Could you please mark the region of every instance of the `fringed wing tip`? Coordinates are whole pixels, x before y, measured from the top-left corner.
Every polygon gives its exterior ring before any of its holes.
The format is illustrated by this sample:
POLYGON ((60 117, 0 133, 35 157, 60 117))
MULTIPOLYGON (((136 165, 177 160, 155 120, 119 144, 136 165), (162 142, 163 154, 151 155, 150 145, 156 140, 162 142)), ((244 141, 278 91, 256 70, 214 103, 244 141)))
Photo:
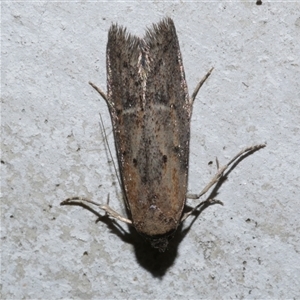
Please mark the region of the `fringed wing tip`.
POLYGON ((146 33, 144 39, 146 44, 150 47, 154 46, 153 44, 156 42, 158 37, 161 37, 165 35, 162 33, 169 33, 166 35, 169 35, 176 36, 176 31, 174 23, 172 19, 168 17, 166 17, 156 24, 152 24, 152 26, 147 28, 146 33))
POLYGON ((140 42, 140 38, 137 37, 127 32, 127 31, 126 27, 120 26, 116 23, 115 23, 111 25, 111 26, 108 33, 108 44, 110 44, 110 42, 118 40, 123 40, 123 44, 125 45, 129 45, 129 48, 137 48, 140 42))
POLYGON ((124 42, 124 44, 130 45, 130 48, 136 48, 143 40, 147 43, 151 44, 157 35, 158 35, 162 32, 169 31, 175 31, 175 26, 173 20, 169 17, 164 17, 159 23, 155 24, 153 24, 151 28, 147 28, 146 34, 144 38, 145 39, 142 39, 133 35, 129 33, 128 33, 126 28, 122 26, 120 26, 116 23, 113 23, 110 28, 108 34, 109 39, 122 39, 124 42))

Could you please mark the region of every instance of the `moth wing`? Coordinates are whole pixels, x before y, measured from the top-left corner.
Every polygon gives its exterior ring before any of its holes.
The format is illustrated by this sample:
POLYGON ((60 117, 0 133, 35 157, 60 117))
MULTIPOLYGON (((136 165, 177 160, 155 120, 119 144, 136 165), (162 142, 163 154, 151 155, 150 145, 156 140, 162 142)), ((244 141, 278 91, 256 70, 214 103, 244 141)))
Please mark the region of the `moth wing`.
POLYGON ((139 232, 148 236, 164 235, 174 231, 178 226, 186 198, 188 169, 191 106, 189 99, 178 41, 174 24, 171 19, 165 19, 148 31, 144 40, 127 34, 124 29, 114 25, 110 28, 107 50, 108 100, 113 127, 116 147, 122 183, 127 203, 134 225, 139 232))

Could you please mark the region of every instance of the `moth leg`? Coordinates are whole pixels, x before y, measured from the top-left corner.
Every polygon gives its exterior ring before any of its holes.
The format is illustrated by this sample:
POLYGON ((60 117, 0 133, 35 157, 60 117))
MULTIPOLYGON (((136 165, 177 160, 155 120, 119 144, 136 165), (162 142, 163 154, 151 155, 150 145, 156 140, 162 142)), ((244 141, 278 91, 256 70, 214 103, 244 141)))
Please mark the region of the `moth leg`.
POLYGON ((106 94, 101 89, 91 82, 88 83, 101 95, 101 96, 106 102, 109 107, 114 107, 113 103, 110 101, 109 100, 106 94))
POLYGON ((101 96, 107 103, 108 99, 105 93, 105 91, 104 93, 101 89, 91 82, 88 83, 101 95, 101 96))
POLYGON ((196 87, 190 99, 190 102, 193 103, 197 95, 197 94, 204 83, 208 78, 211 74, 214 68, 211 68, 207 74, 203 77, 196 87))
POLYGON ((109 216, 125 223, 130 224, 132 225, 132 221, 124 217, 114 210, 107 205, 102 205, 93 201, 80 197, 71 197, 73 198, 69 198, 60 203, 60 205, 67 205, 68 203, 75 202, 79 203, 86 202, 97 206, 101 209, 105 211, 109 216))
MULTIPOLYGON (((230 160, 227 164, 222 167, 219 166, 219 163, 217 158, 216 160, 217 168, 218 170, 214 177, 211 180, 204 188, 199 194, 187 194, 187 198, 192 199, 198 199, 209 191, 209 190, 214 184, 218 182, 223 175, 224 172, 232 163, 245 154, 256 151, 266 146, 266 144, 260 144, 253 146, 247 147, 242 150, 230 160)), ((184 214, 181 220, 182 221, 184 220, 196 210, 206 202, 207 203, 213 204, 217 203, 220 204, 224 204, 220 201, 215 199, 208 199, 200 203, 194 208, 189 212, 184 214)))
POLYGON ((210 198, 211 199, 207 199, 201 202, 195 207, 188 212, 183 214, 182 218, 181 218, 180 222, 182 222, 186 219, 197 210, 205 205, 210 205, 217 204, 224 205, 222 201, 216 199, 210 198))

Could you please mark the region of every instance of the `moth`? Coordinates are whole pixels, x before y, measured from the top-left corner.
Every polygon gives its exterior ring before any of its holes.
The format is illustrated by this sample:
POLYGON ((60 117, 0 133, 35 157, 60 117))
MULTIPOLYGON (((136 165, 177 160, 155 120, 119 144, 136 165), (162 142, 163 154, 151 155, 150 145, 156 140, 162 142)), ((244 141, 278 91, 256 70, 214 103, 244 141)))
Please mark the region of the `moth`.
MULTIPOLYGON (((100 205, 94 202, 78 197, 70 198, 61 203, 66 204, 71 201, 87 201, 97 205, 111 216, 134 226, 138 233, 150 241, 151 246, 161 251, 165 251, 179 224, 204 202, 199 203, 191 212, 183 214, 187 196, 189 160, 190 126, 193 104, 200 87, 211 74, 212 68, 199 83, 191 97, 189 96, 180 49, 175 27, 172 19, 166 18, 146 31, 144 38, 140 38, 127 33, 125 28, 113 24, 108 32, 107 55, 107 96, 100 88, 90 83, 106 101, 111 118, 119 169, 121 185, 128 213, 128 218, 123 217, 107 205, 100 205)), ((218 171, 214 178, 199 195, 190 195, 197 200, 221 177, 225 169, 237 158, 244 153, 262 148, 263 145, 245 148, 230 162, 218 171)), ((205 201, 220 201, 209 199, 205 201)))

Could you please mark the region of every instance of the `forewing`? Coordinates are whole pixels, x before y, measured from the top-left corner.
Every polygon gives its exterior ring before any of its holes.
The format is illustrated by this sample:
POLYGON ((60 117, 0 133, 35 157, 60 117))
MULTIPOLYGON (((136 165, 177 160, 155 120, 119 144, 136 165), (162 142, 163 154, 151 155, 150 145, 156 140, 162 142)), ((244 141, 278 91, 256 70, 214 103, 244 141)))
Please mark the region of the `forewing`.
POLYGON ((143 40, 126 34, 125 30, 114 25, 110 28, 107 51, 108 93, 109 110, 111 115, 120 170, 124 192, 134 225, 139 232, 149 236, 162 235, 176 229, 178 225, 186 199, 188 168, 191 106, 189 99, 176 31, 172 19, 165 19, 146 34, 143 40))

